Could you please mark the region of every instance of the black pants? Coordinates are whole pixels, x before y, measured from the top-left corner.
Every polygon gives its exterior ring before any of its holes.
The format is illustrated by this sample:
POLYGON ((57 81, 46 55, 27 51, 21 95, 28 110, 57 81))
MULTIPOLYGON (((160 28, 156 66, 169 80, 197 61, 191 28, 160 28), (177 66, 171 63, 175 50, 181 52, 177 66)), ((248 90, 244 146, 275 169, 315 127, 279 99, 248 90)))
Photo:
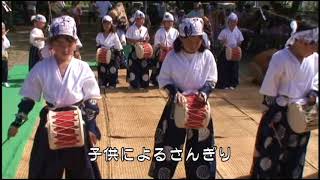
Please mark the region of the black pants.
POLYGON ((228 87, 237 87, 235 86, 239 85, 239 62, 237 61, 228 61, 225 56, 225 51, 223 51, 220 55, 218 59, 217 65, 218 73, 218 81, 216 87, 216 88, 220 88, 222 89, 228 87))
POLYGON ((8 61, 3 59, 2 60, 2 82, 8 82, 8 61))
POLYGON ((88 154, 89 150, 92 146, 89 140, 88 131, 85 126, 84 132, 85 142, 84 147, 72 148, 68 148, 55 150, 51 150, 49 147, 47 128, 45 127, 48 110, 46 107, 41 110, 40 115, 40 123, 38 127, 36 132, 32 149, 31 154, 29 165, 29 173, 28 178, 33 179, 33 178, 37 179, 41 178, 46 179, 48 178, 53 179, 62 178, 64 169, 65 171, 66 178, 85 179, 101 179, 101 175, 98 167, 96 162, 91 162, 88 154))
POLYGON ((30 47, 29 56, 29 71, 31 71, 32 67, 38 62, 40 61, 39 50, 40 52, 39 48, 35 47, 36 46, 32 46, 30 47))

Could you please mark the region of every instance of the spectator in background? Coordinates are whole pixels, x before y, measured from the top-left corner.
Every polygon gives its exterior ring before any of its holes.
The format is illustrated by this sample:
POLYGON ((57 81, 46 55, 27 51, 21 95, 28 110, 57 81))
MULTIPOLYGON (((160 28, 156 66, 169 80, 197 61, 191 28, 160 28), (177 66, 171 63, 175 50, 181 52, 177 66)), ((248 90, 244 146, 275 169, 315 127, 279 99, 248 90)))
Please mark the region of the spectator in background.
POLYGON ((31 19, 32 16, 36 14, 36 9, 37 1, 25 1, 27 10, 28 18, 29 19, 31 19))
POLYGON ((187 14, 188 19, 189 18, 196 17, 200 17, 200 18, 204 16, 204 10, 203 10, 201 2, 197 2, 195 3, 194 4, 194 9, 187 14))
POLYGON ((80 21, 82 15, 82 11, 80 3, 80 1, 74 1, 73 4, 72 15, 74 18, 76 23, 77 31, 77 35, 81 40, 80 21))
POLYGON ((65 2, 63 1, 52 1, 54 2, 50 2, 51 10, 52 14, 52 18, 54 18, 58 17, 62 14, 62 10, 65 9, 65 2))
POLYGON ((112 3, 111 5, 110 1, 96 1, 96 6, 98 14, 98 19, 99 17, 98 22, 100 23, 99 25, 99 29, 101 26, 102 18, 106 15, 108 15, 109 10, 113 9, 112 8, 112 3))
POLYGON ((96 1, 91 1, 89 2, 88 17, 88 24, 92 23, 91 22, 91 20, 92 18, 94 23, 96 22, 97 10, 96 1))

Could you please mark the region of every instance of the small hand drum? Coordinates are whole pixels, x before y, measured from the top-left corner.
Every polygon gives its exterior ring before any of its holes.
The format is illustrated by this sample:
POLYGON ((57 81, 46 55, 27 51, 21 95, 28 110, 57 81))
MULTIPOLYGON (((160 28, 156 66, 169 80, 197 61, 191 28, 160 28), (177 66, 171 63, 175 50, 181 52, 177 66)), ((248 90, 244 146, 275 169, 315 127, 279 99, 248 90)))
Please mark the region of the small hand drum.
POLYGON ((226 59, 229 61, 240 61, 242 56, 242 51, 240 47, 233 48, 227 47, 226 50, 226 59))
POLYGON ((288 105, 288 110, 287 115, 288 119, 288 123, 292 130, 297 133, 302 133, 310 131, 318 128, 319 119, 318 114, 318 105, 309 106, 306 110, 302 105, 294 103, 292 103, 288 105))
POLYGON ((49 110, 48 114, 47 115, 47 122, 46 126, 48 130, 48 134, 49 146, 50 149, 54 150, 66 148, 80 147, 84 146, 84 130, 83 128, 84 122, 82 118, 81 112, 79 108, 75 106, 71 106, 70 110, 64 111, 49 110))
POLYGON ((159 60, 161 62, 163 62, 168 52, 173 49, 171 46, 168 50, 164 50, 160 49, 159 60))
POLYGON ((96 60, 101 63, 109 64, 111 59, 111 51, 110 49, 102 48, 98 48, 97 51, 96 56, 96 60))
POLYGON ((138 58, 139 59, 148 59, 152 58, 153 53, 153 49, 151 45, 152 44, 146 43, 136 43, 135 46, 135 51, 138 58))
POLYGON ((177 104, 175 104, 175 108, 174 117, 175 123, 178 128, 188 128, 195 129, 204 128, 208 126, 210 118, 210 105, 208 101, 204 102, 199 99, 197 95, 187 95, 189 96, 185 96, 187 100, 187 103, 182 106, 184 107, 182 107, 177 104))

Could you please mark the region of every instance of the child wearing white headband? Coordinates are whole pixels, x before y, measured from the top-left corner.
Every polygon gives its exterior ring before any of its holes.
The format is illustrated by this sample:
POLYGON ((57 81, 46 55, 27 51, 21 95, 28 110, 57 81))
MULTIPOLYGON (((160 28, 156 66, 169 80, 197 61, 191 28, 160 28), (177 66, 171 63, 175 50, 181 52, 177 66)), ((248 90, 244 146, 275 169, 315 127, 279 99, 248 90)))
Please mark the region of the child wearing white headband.
MULTIPOLYGON (((213 127, 212 118, 208 112, 210 119, 206 127, 187 128, 178 128, 176 122, 178 117, 175 117, 175 112, 174 107, 178 106, 183 107, 187 101, 186 96, 192 96, 202 103, 206 103, 210 94, 214 88, 217 81, 217 72, 215 60, 213 54, 205 47, 202 36, 203 34, 203 20, 200 18, 185 18, 179 26, 179 37, 174 41, 173 50, 168 53, 163 62, 161 70, 158 79, 159 87, 165 89, 169 95, 169 99, 165 107, 156 130, 155 137, 155 148, 163 149, 163 153, 167 156, 164 161, 158 161, 153 157, 149 171, 149 176, 161 179, 168 179, 172 178, 175 172, 178 162, 171 159, 171 155, 170 150, 178 149, 187 152, 197 153, 202 154, 204 148, 210 147, 214 147, 213 127), (183 150, 185 140, 186 138, 186 149, 183 150)), ((214 179, 216 172, 216 164, 215 155, 211 161, 206 161, 202 155, 196 160, 186 160, 186 179, 214 179)))
POLYGON ((32 24, 33 22, 34 27, 31 31, 29 40, 31 45, 29 53, 29 72, 35 64, 40 61, 41 57, 41 55, 40 53, 42 48, 44 48, 46 39, 44 35, 43 30, 46 24, 46 19, 43 15, 40 14, 34 15, 31 17, 32 24))
POLYGON ((102 136, 96 123, 96 118, 99 112, 99 108, 97 104, 97 99, 100 99, 100 91, 94 74, 87 62, 74 58, 74 52, 77 47, 76 43, 77 39, 75 23, 71 23, 73 19, 63 16, 55 19, 50 27, 50 35, 49 43, 54 52, 53 55, 43 59, 33 66, 20 91, 22 98, 18 106, 18 112, 14 121, 12 122, 8 133, 9 137, 15 137, 19 129, 28 118, 28 114, 33 108, 36 102, 39 102, 42 97, 46 102, 46 104, 40 113, 40 122, 34 140, 30 158, 28 179, 61 179, 65 171, 65 178, 80 179, 100 179, 101 177, 97 162, 91 162, 88 153, 91 149, 102 136), (52 143, 58 146, 59 143, 69 144, 70 147, 63 146, 58 149, 52 147, 52 143), (47 116, 49 111, 58 111, 55 117, 47 116), (76 145, 69 139, 77 141, 83 140, 84 144, 76 145), (75 136, 76 129, 80 129, 82 125, 83 131, 77 136, 75 136), (51 139, 62 137, 59 142, 51 139), (68 113, 68 118, 65 114, 60 120, 61 114, 68 113), (79 111, 72 111, 76 106, 79 111), (56 121, 51 121, 54 117, 56 121), (57 127, 52 127, 54 123, 57 127))
POLYGON ((263 113, 257 133, 255 142, 253 162, 251 170, 251 174, 252 178, 271 179, 302 179, 305 162, 307 147, 310 136, 310 130, 306 129, 302 131, 296 129, 291 125, 305 121, 301 118, 294 119, 290 116, 291 108, 295 106, 302 106, 304 110, 314 108, 318 109, 318 73, 319 59, 317 51, 318 49, 318 28, 309 28, 305 30, 301 28, 291 36, 287 42, 286 47, 280 50, 273 55, 263 82, 259 92, 264 96, 263 103, 268 109, 263 113))

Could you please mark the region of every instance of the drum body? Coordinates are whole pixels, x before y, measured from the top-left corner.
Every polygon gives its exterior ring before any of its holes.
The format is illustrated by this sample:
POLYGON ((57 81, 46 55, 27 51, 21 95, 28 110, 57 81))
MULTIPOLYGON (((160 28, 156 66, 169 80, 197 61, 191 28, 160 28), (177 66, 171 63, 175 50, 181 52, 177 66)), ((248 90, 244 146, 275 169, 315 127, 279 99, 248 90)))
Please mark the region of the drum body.
POLYGON ((55 110, 49 110, 47 117, 47 122, 46 126, 48 130, 48 134, 49 148, 53 150, 61 149, 66 148, 80 147, 84 146, 84 130, 83 128, 84 122, 82 118, 81 110, 76 106, 69 107, 70 110, 61 111, 55 110))
POLYGON ((208 101, 204 102, 199 99, 197 95, 189 95, 185 96, 187 100, 187 103, 182 106, 182 107, 177 104, 175 104, 174 114, 174 118, 176 126, 179 128, 188 128, 195 129, 204 128, 208 126, 210 119, 210 105, 208 101))
POLYGON ((242 52, 240 47, 233 48, 227 47, 226 50, 226 59, 229 61, 240 61, 242 56, 242 52))
POLYGON ((152 58, 153 54, 153 49, 151 45, 152 44, 146 43, 136 43, 135 46, 135 50, 136 54, 139 59, 148 59, 152 58))
POLYGON ((111 51, 110 49, 102 48, 98 48, 97 51, 96 56, 96 60, 101 63, 109 64, 111 60, 111 51))
POLYGON ((159 60, 161 62, 163 62, 167 54, 170 50, 172 50, 171 46, 168 50, 164 50, 160 49, 159 60))
POLYGON ((288 105, 288 110, 287 115, 288 119, 288 123, 292 130, 297 133, 304 133, 318 128, 319 119, 318 114, 318 105, 309 106, 308 109, 304 108, 301 104, 292 103, 288 105))

